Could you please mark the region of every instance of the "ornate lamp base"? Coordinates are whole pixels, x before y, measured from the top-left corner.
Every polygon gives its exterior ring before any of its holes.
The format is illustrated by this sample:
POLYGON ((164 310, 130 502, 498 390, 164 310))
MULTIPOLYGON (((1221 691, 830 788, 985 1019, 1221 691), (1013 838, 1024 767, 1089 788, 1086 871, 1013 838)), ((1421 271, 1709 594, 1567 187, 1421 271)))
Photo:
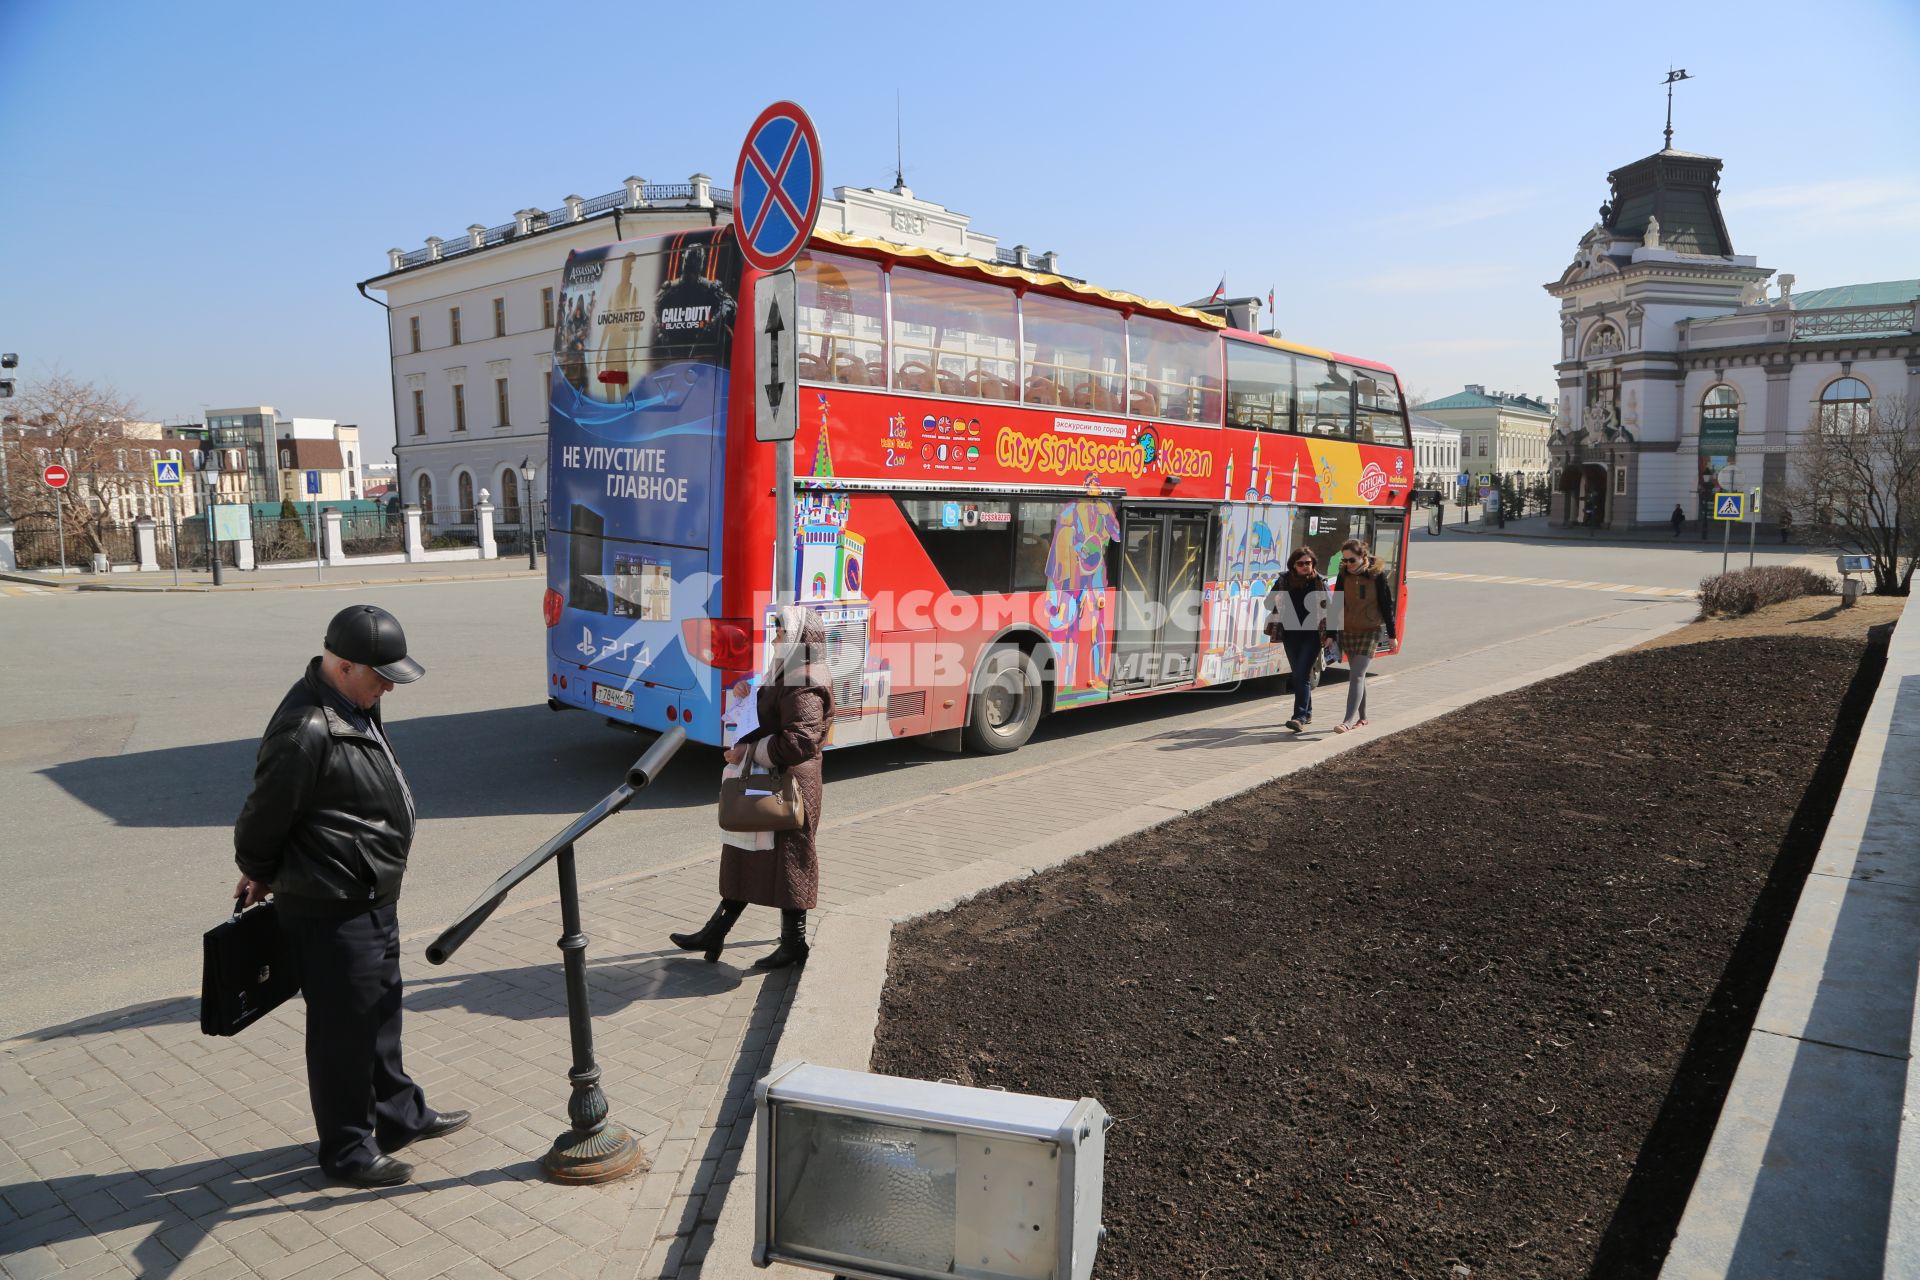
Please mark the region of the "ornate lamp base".
POLYGON ((571 1130, 559 1136, 542 1160, 542 1168, 551 1181, 568 1185, 590 1185, 613 1181, 648 1168, 650 1163, 633 1137, 622 1125, 609 1122, 599 1132, 582 1136, 571 1130))

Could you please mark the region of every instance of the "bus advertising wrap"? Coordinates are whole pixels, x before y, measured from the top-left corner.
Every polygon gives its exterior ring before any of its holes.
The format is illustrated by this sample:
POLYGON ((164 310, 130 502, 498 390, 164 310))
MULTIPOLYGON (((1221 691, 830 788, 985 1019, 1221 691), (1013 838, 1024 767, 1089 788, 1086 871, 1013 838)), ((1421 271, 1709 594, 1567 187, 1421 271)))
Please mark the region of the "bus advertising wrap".
POLYGON ((640 245, 620 244, 573 253, 562 276, 550 408, 550 585, 559 597, 560 617, 549 633, 554 672, 590 667, 616 679, 593 689, 601 710, 633 711, 634 682, 700 693, 700 671, 684 652, 681 622, 708 614, 716 602, 717 569, 712 560, 720 518, 721 447, 727 403, 727 366, 738 273, 728 238, 699 231, 640 245))

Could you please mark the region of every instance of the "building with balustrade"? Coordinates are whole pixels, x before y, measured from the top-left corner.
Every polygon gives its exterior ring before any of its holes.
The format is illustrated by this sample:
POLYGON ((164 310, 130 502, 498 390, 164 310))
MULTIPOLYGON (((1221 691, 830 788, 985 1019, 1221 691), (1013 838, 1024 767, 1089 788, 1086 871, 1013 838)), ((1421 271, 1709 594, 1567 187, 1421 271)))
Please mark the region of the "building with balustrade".
MULTIPOLYGON (((629 177, 620 190, 591 199, 569 195, 557 209, 523 208, 510 223, 489 227, 476 223, 455 237, 429 237, 420 250, 389 249, 387 271, 359 283, 360 292, 386 311, 395 422, 397 485, 405 503, 422 507, 429 533, 470 526, 480 492, 487 491, 496 509, 496 524, 509 539, 516 525, 539 518, 537 500, 544 495, 557 281, 569 252, 627 239, 713 225, 731 217, 732 193, 697 173, 684 183, 660 184, 629 177), (529 495, 520 474, 523 461, 537 470, 529 495)), ((890 189, 838 188, 821 204, 820 228, 1058 274, 1055 254, 1000 248, 997 239, 974 231, 967 216, 916 197, 902 182, 890 189)))
POLYGON ((1612 528, 1660 525, 1678 505, 1689 520, 1710 519, 1711 499, 1723 474, 1742 490, 1761 489, 1763 524, 1776 524, 1802 435, 1821 416, 1850 422, 1884 397, 1920 403, 1920 279, 1843 285, 1794 294, 1794 276, 1779 275, 1777 295, 1768 288, 1775 271, 1735 251, 1719 205, 1722 159, 1667 148, 1610 173, 1610 197, 1559 279, 1543 287, 1560 302, 1559 415, 1551 440, 1555 481, 1553 520, 1612 528))
POLYGON ((1459 472, 1472 476, 1507 477, 1530 492, 1548 471, 1549 439, 1554 423, 1553 405, 1525 394, 1490 391, 1482 384, 1469 384, 1460 392, 1412 407, 1415 413, 1459 431, 1459 472))

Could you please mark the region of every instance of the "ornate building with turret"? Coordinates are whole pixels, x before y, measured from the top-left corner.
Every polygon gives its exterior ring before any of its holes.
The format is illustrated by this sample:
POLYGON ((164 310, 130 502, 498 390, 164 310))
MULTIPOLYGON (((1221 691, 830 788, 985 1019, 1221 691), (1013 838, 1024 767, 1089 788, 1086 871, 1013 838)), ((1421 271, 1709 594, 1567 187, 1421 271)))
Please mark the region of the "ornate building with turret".
POLYGON ((1550 442, 1555 480, 1552 521, 1618 528, 1664 524, 1677 504, 1689 522, 1711 517, 1711 497, 1724 477, 1741 490, 1761 492, 1762 523, 1777 521, 1798 440, 1819 415, 1861 415, 1881 396, 1920 400, 1920 279, 1842 286, 1794 296, 1792 275, 1779 276, 1777 296, 1768 287, 1775 270, 1736 252, 1720 207, 1721 159, 1667 148, 1609 173, 1611 195, 1559 279, 1543 287, 1560 302, 1559 414, 1550 442))

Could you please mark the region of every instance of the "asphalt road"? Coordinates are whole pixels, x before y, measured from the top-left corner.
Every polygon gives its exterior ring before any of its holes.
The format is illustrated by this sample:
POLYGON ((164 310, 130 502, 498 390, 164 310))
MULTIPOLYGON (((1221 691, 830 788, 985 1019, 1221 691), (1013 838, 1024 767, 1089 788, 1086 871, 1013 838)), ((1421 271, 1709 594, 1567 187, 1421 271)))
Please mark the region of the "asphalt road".
MULTIPOLYGON (((544 705, 539 582, 525 579, 229 594, 48 593, 0 598, 0 855, 12 926, 0 933, 0 1040, 195 990, 201 933, 225 915, 234 878, 230 830, 249 785, 256 742, 270 713, 318 645, 327 619, 352 597, 379 602, 399 614, 429 677, 388 696, 385 711, 423 817, 401 906, 403 930, 430 929, 450 920, 499 873, 614 786, 645 740, 544 705)), ((844 816, 1201 720, 1268 694, 1244 689, 1177 695, 1058 716, 1013 757, 946 756, 903 742, 840 751, 829 758, 830 811, 844 816)), ((1631 607, 1634 593, 1414 579, 1406 653, 1380 663, 1380 673, 1631 607)), ((1591 580, 1642 586, 1691 587, 1720 560, 1694 543, 1629 548, 1474 537, 1451 532, 1438 539, 1415 533, 1409 566, 1416 571, 1591 580)), ((718 841, 710 810, 719 753, 688 747, 655 789, 580 845, 583 882, 608 880, 708 853, 718 841)), ((519 892, 551 893, 544 875, 519 892)))

